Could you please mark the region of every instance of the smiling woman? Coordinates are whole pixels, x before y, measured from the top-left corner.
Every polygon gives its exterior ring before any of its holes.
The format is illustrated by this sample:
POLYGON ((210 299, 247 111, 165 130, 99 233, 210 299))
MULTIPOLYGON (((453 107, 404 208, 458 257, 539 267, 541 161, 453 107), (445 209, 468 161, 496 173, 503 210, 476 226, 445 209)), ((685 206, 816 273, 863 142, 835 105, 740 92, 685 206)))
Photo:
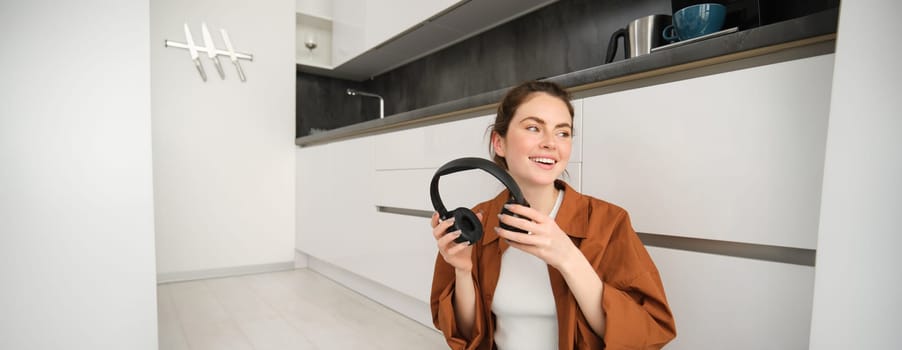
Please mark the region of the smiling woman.
POLYGON ((577 192, 559 178, 568 164, 572 148, 573 109, 567 92, 554 83, 530 81, 513 88, 500 103, 492 130, 490 149, 495 162, 508 171, 532 206, 506 205, 509 194, 505 191, 473 208, 482 222, 485 234, 481 241, 472 245, 454 242, 460 232, 445 233, 454 220, 441 221, 433 214, 432 227, 439 250, 432 285, 431 303, 433 322, 443 333, 449 346, 454 349, 538 349, 661 348, 676 336, 675 325, 657 269, 633 229, 626 211, 620 207, 577 192), (529 232, 525 234, 499 228, 502 223, 529 232), (502 206, 526 219, 500 214, 502 206))
MULTIPOLYGON (((567 99, 545 93, 533 92, 526 96, 513 113, 499 114, 497 125, 501 124, 506 126, 504 133, 496 131, 492 133, 492 151, 496 162, 509 170, 518 183, 527 187, 527 191, 544 191, 544 198, 551 198, 555 192, 552 183, 565 169, 569 160, 572 147, 572 107, 567 99)), ((551 199, 544 204, 553 203, 551 199)), ((543 195, 536 193, 536 198, 543 195)))

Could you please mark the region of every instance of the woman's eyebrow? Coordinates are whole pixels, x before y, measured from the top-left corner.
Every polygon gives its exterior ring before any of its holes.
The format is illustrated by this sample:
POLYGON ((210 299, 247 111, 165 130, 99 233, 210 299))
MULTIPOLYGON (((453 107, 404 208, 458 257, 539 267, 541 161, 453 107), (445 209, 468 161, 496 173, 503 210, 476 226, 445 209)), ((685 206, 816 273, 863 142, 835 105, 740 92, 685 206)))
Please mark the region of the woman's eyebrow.
POLYGON ((529 116, 520 121, 522 122, 520 123, 526 122, 531 120, 538 123, 543 125, 546 124, 545 121, 537 117, 533 116, 529 116))
MULTIPOLYGON (((520 123, 531 120, 543 125, 547 124, 546 123, 545 121, 537 117, 533 116, 528 116, 530 117, 525 117, 520 123)), ((555 128, 559 128, 564 127, 573 129, 570 123, 561 123, 557 125, 556 124, 555 128)))

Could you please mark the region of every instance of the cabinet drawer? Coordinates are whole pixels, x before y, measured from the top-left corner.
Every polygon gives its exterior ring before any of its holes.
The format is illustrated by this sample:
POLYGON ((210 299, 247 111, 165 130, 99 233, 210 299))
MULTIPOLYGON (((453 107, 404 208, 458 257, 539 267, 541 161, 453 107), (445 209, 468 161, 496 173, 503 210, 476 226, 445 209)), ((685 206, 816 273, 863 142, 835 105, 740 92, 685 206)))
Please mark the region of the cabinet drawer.
POLYGON ((652 247, 647 247, 660 272, 670 306, 676 321, 678 336, 666 349, 807 349, 811 321, 814 281, 814 267, 795 265, 652 247))

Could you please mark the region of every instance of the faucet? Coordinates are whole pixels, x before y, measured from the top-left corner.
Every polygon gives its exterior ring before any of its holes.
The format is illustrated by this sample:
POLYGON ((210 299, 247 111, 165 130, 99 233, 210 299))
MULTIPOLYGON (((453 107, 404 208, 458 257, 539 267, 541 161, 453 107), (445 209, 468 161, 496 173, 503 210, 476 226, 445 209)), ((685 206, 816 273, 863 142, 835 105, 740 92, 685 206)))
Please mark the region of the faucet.
POLYGON ((355 96, 357 95, 377 98, 379 99, 380 119, 384 119, 384 102, 383 98, 379 95, 372 93, 360 91, 354 89, 348 88, 346 93, 351 96, 355 96))

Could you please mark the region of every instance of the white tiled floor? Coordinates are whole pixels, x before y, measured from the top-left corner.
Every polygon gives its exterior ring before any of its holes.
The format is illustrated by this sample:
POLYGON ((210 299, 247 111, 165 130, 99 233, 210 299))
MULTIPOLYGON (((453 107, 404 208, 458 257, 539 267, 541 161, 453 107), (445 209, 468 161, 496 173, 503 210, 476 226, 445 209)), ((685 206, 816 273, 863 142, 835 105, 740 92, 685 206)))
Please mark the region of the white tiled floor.
POLYGON ((289 271, 158 285, 159 348, 163 350, 286 349, 298 350, 309 349, 447 349, 440 333, 378 304, 310 270, 300 269, 289 271))

